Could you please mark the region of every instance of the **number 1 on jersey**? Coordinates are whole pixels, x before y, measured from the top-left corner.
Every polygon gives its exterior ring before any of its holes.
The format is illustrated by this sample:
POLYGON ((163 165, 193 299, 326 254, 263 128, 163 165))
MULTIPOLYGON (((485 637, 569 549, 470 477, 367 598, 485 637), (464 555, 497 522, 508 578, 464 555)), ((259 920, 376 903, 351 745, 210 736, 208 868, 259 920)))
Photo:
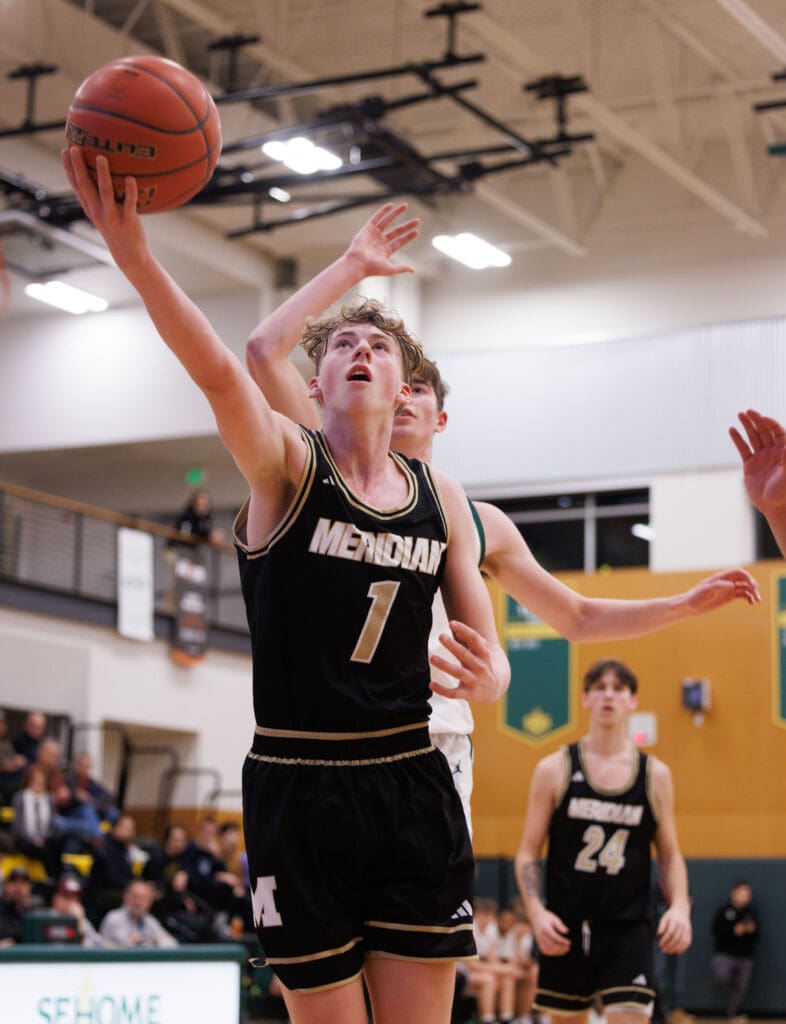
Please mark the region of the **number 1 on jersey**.
POLYGON ((378 646, 400 584, 398 581, 377 581, 370 585, 367 596, 371 598, 371 606, 350 660, 363 663, 370 663, 373 658, 378 646))

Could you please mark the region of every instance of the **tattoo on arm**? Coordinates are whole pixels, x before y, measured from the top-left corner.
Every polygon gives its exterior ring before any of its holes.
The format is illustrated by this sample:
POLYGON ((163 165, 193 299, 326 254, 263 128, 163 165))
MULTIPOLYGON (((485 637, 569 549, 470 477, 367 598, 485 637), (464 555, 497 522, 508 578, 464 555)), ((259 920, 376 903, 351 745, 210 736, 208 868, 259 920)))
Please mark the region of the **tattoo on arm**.
POLYGON ((528 895, 540 899, 542 894, 541 873, 539 865, 534 862, 526 862, 519 867, 519 880, 522 890, 528 895))

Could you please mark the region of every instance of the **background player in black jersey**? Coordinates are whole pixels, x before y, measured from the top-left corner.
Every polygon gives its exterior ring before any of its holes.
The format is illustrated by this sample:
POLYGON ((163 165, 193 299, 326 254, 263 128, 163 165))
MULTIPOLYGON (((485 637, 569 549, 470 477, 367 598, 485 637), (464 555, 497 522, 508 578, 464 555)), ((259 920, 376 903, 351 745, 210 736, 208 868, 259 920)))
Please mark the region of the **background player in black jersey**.
POLYGON ((359 1024, 366 1021, 361 972, 371 992, 375 1023, 447 1024, 453 994, 454 962, 472 954, 470 893, 473 867, 466 824, 444 760, 429 747, 426 727, 428 686, 427 640, 431 601, 440 582, 452 621, 443 641, 449 651, 466 645, 461 666, 445 665, 457 678, 459 695, 495 701, 508 685, 510 669, 497 639, 491 604, 474 562, 475 530, 465 498, 456 481, 418 465, 389 455, 393 415, 411 396, 407 379, 422 357, 404 330, 391 334, 373 322, 339 323, 324 335, 309 393, 323 405, 323 432, 316 437, 274 411, 202 314, 151 255, 137 208, 137 182, 127 177, 124 203, 116 203, 108 160, 97 157, 97 187, 91 182, 80 150, 73 146, 62 154, 65 172, 87 216, 103 236, 118 267, 138 291, 158 331, 211 404, 222 439, 248 482, 251 494, 235 528, 254 651, 254 704, 258 719, 253 751, 244 764, 244 807, 255 913, 265 950, 287 988, 285 999, 294 1024, 359 1024), (293 664, 317 663, 323 674, 288 675, 284 657, 269 673, 268 645, 279 648, 285 630, 293 664), (325 547, 292 549, 308 509, 325 547), (400 642, 375 666, 375 651, 385 649, 387 629, 395 619, 400 642), (277 629, 265 631, 285 600, 294 613, 276 620, 277 629), (349 521, 317 519, 322 504, 349 521), (352 527, 356 517, 378 526, 363 532, 352 527), (413 532, 393 533, 403 520, 413 532), (362 607, 366 622, 349 614, 362 607), (398 672, 411 673, 399 688, 398 672), (310 609, 302 622, 297 608, 310 609))
MULTIPOLYGON (((738 597, 751 603, 760 599, 756 583, 746 570, 736 569, 715 573, 684 593, 646 600, 617 600, 584 597, 555 578, 538 563, 514 523, 499 509, 486 502, 474 502, 482 535, 482 570, 525 607, 574 643, 626 638, 655 631, 691 616, 706 613, 738 597)), ((257 326, 246 343, 246 359, 251 373, 273 408, 308 427, 319 428, 321 421, 320 409, 309 397, 303 377, 289 358, 300 342, 306 319, 318 315, 367 277, 396 275, 413 271, 411 266, 393 262, 393 256, 418 236, 418 220, 401 220, 408 205, 387 203, 374 213, 356 234, 343 254, 296 292, 257 326)), ((436 364, 426 359, 423 370, 412 379, 412 400, 394 421, 391 447, 407 456, 430 464, 435 436, 446 428, 448 417, 443 407, 446 388, 436 364)), ((452 700, 449 675, 434 680, 430 730, 434 742, 447 757, 469 821, 469 799, 472 787, 471 733, 473 728, 471 709, 463 700, 452 700)))
POLYGON ((752 503, 766 518, 782 554, 786 557, 786 428, 773 418, 750 409, 739 413, 739 419, 745 431, 745 439, 735 427, 730 428, 730 435, 743 461, 745 485, 752 503))
POLYGON ((660 871, 671 904, 656 927, 659 944, 665 953, 681 953, 691 944, 691 930, 687 870, 679 849, 674 819, 672 781, 667 765, 640 752, 628 737, 628 718, 637 705, 637 679, 627 666, 610 659, 596 664, 586 673, 582 703, 590 713, 589 733, 583 739, 540 760, 533 773, 521 843, 516 859, 517 880, 541 955, 539 985, 534 1007, 564 1017, 585 1020, 594 999, 599 996, 617 1024, 640 1024, 652 1014, 654 994, 651 960, 650 877, 650 845, 655 843, 660 871), (546 890, 542 895, 539 861, 547 839, 546 890))

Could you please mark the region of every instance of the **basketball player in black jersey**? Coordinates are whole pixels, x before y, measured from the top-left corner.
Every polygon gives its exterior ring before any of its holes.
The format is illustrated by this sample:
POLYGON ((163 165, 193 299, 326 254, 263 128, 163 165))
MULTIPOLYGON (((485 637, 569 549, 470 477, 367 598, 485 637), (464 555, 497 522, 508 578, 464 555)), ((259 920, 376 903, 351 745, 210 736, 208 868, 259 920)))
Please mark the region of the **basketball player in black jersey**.
MULTIPOLYGON (((691 616, 703 614, 738 598, 753 603, 759 600, 756 582, 743 568, 717 572, 684 593, 642 600, 619 600, 585 597, 556 579, 537 562, 517 527, 501 510, 488 502, 473 502, 482 553, 481 568, 523 606, 573 642, 611 640, 650 633, 691 616)), ((318 315, 366 278, 413 272, 412 266, 391 259, 418 235, 418 220, 402 220, 408 205, 387 203, 375 212, 356 234, 343 254, 294 293, 256 327, 247 340, 246 355, 249 370, 273 408, 299 423, 318 430, 321 423, 320 409, 309 397, 303 377, 290 358, 300 342, 307 318, 318 315)), ((431 463, 434 437, 446 428, 448 417, 443 405, 446 388, 436 364, 426 359, 423 371, 412 379, 412 400, 394 422, 391 447, 411 458, 431 463)), ((432 740, 448 759, 469 820, 469 798, 472 788, 472 713, 465 701, 455 700, 449 676, 433 679, 432 711, 429 721, 432 740)), ((432 648, 440 647, 434 637, 432 648)))
POLYGON ((460 695, 494 702, 508 685, 510 670, 497 638, 490 600, 475 565, 476 533, 465 497, 455 480, 389 452, 394 413, 410 399, 408 376, 418 367, 422 353, 399 322, 380 315, 316 327, 311 336, 317 366, 308 393, 322 404, 323 430, 311 433, 274 411, 205 318, 151 255, 136 207, 137 183, 128 177, 124 203, 116 204, 108 161, 97 157, 97 188, 90 179, 80 149, 72 147, 63 153, 64 170, 86 214, 103 236, 118 267, 138 291, 159 333, 210 402, 223 440, 249 484, 250 496, 235 525, 254 656, 255 738, 244 768, 244 810, 254 913, 265 953, 286 987, 285 1000, 294 1024, 362 1024, 366 1019, 361 972, 371 993, 375 1024, 448 1024, 456 961, 473 955, 471 897, 474 868, 466 822, 445 761, 429 743, 427 727, 429 680, 427 645, 432 598, 440 585, 452 622, 443 642, 448 651, 463 651, 461 665, 445 662, 460 695))
POLYGON ((516 859, 517 880, 541 955, 539 984, 534 1007, 563 1018, 585 1021, 595 998, 599 996, 615 1024, 641 1024, 651 1016, 654 999, 650 910, 650 847, 656 846, 661 876, 671 904, 657 927, 657 939, 665 953, 681 953, 690 945, 691 931, 687 873, 675 831, 671 775, 665 764, 640 752, 628 737, 628 718, 637 705, 637 679, 627 666, 612 659, 595 664, 585 676, 583 704, 590 712, 589 734, 581 740, 540 760, 533 775, 521 843, 516 859), (545 899, 541 889, 539 860, 548 838, 545 899))

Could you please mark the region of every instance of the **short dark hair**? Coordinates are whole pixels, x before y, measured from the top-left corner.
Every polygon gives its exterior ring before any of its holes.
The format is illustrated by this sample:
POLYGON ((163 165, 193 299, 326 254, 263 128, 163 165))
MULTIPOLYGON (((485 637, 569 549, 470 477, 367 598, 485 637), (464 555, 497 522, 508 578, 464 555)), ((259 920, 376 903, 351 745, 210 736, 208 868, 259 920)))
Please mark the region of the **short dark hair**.
POLYGON ((597 682, 604 673, 608 671, 613 672, 621 684, 629 689, 632 694, 636 694, 638 689, 638 682, 637 678, 630 668, 621 661, 614 659, 604 659, 593 664, 585 675, 583 682, 583 691, 587 692, 593 684, 597 682))
POLYGON ((423 360, 423 364, 419 372, 414 375, 424 381, 430 386, 436 397, 438 411, 442 411, 444 407, 444 401, 449 391, 449 387, 442 377, 441 373, 435 361, 424 356, 423 360))

